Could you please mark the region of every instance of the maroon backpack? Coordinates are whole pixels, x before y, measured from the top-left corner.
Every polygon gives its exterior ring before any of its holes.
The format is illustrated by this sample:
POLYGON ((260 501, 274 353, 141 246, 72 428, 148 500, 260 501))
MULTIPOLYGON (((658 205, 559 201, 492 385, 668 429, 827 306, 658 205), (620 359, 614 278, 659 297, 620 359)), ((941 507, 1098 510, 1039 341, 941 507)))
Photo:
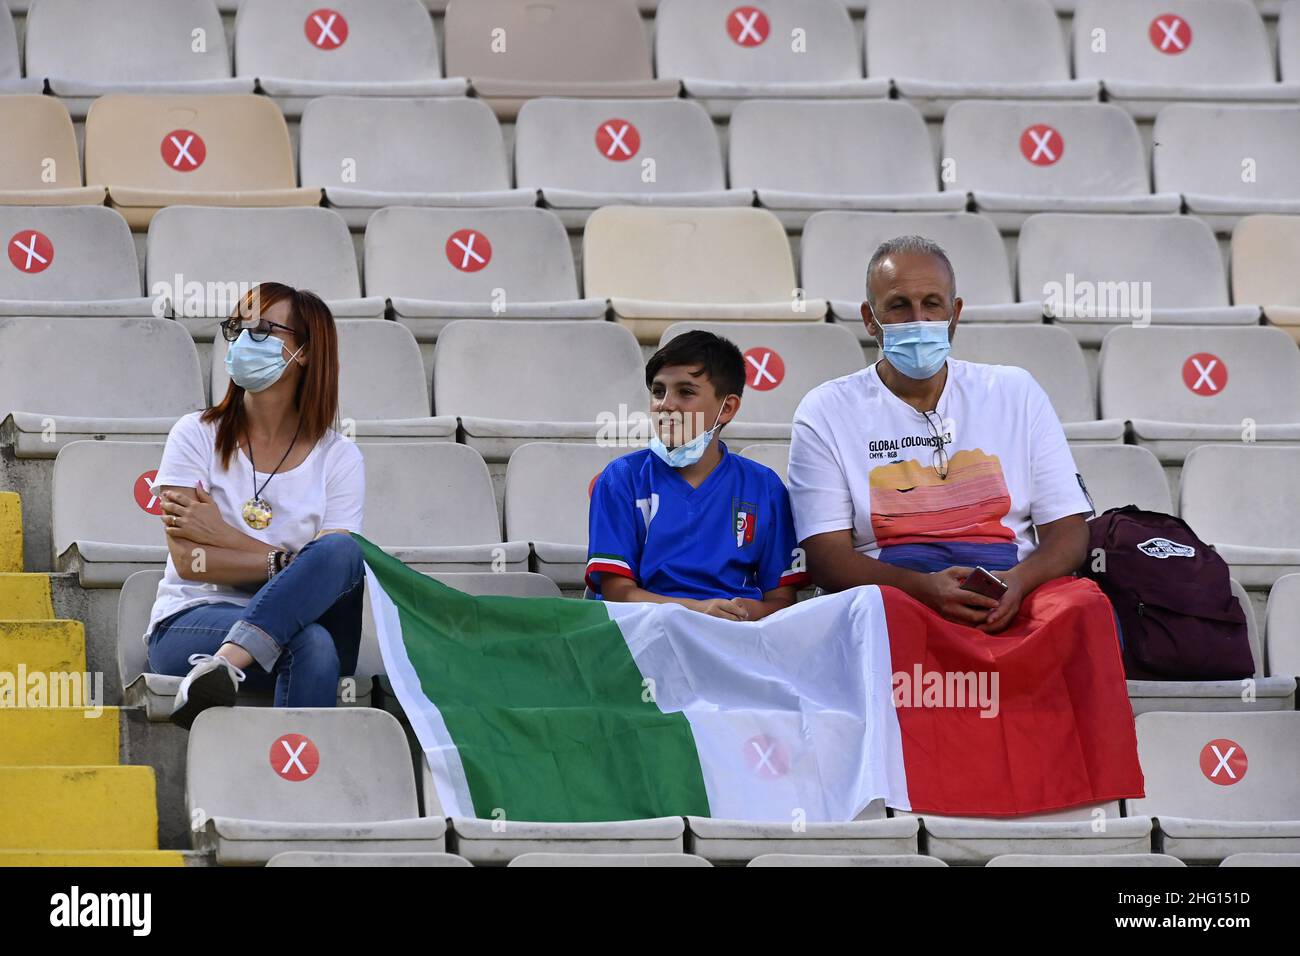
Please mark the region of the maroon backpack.
POLYGON ((1251 677, 1255 671, 1244 612, 1232 591, 1226 562, 1179 518, 1130 506, 1111 509, 1090 520, 1089 554, 1079 573, 1096 581, 1112 603, 1121 625, 1126 677, 1137 680, 1224 680, 1251 677))

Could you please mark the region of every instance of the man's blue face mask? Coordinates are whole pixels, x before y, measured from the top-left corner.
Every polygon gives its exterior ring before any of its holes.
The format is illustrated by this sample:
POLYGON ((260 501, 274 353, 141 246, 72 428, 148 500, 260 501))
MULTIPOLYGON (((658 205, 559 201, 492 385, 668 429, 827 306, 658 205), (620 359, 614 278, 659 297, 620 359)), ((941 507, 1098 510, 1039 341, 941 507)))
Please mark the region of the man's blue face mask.
POLYGON ((877 323, 882 332, 881 350, 884 356, 900 374, 913 379, 922 380, 930 378, 942 368, 948 357, 951 347, 949 337, 950 322, 928 321, 914 321, 890 324, 877 323))

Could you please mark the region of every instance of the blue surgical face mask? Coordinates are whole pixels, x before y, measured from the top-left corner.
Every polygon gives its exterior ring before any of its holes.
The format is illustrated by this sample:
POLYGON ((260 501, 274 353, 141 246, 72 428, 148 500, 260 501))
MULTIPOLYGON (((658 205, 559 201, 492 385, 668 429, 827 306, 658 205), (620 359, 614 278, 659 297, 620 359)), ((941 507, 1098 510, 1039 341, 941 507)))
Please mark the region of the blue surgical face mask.
POLYGON ((697 463, 702 457, 717 430, 722 408, 720 408, 713 427, 681 445, 670 449, 662 441, 656 428, 650 439, 649 448, 658 457, 671 467, 681 469, 697 463))
POLYGON ((262 341, 253 340, 248 330, 244 330, 235 342, 229 346, 225 359, 225 367, 230 377, 236 384, 250 392, 259 392, 271 386, 280 379, 287 367, 288 363, 302 351, 302 345, 287 361, 283 356, 284 342, 272 334, 262 341))
POLYGON ((942 368, 950 353, 949 323, 936 321, 915 321, 903 323, 887 324, 878 323, 882 331, 882 353, 899 373, 913 379, 922 380, 930 378, 942 368))

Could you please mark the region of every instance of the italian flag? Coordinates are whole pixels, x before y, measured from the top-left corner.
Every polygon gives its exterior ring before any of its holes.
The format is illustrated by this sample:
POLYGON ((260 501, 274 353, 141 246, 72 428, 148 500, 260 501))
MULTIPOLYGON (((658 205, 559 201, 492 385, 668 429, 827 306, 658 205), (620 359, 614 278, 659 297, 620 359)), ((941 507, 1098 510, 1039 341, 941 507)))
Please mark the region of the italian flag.
POLYGON ((1142 795, 1143 782, 1113 616, 1104 597, 1091 581, 1062 578, 1042 586, 1027 599, 1014 626, 996 636, 944 621, 897 588, 863 587, 806 601, 757 622, 729 622, 673 605, 465 595, 407 567, 359 536, 385 670, 427 758, 446 815, 536 821, 602 821, 688 815, 755 821, 789 821, 798 810, 810 821, 849 821, 876 798, 897 809, 960 815, 1015 815, 1142 795))

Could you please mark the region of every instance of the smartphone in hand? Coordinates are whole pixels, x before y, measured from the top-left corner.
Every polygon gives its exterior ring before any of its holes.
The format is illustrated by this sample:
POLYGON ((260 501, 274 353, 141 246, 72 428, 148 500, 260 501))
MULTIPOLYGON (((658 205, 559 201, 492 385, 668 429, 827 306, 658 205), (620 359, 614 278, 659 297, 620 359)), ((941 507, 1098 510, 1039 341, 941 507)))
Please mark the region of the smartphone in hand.
POLYGON ((1007 584, 982 567, 977 567, 960 585, 961 589, 973 592, 996 600, 1001 598, 1008 588, 1007 584))

